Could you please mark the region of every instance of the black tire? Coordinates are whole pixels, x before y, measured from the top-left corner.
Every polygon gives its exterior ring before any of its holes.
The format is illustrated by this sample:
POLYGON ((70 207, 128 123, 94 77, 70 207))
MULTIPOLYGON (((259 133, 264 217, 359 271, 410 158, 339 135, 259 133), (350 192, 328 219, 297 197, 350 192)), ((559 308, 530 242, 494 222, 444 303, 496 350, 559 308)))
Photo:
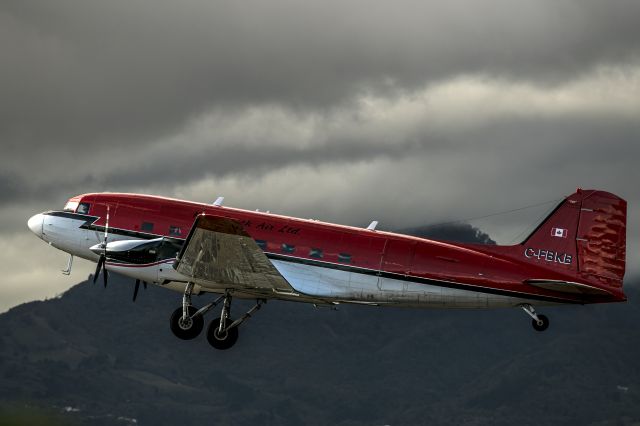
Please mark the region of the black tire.
MULTIPOLYGON (((170 326, 171 330, 175 336, 183 340, 191 340, 198 336, 204 328, 204 320, 201 314, 191 318, 190 323, 186 324, 182 323, 182 306, 173 312, 170 319, 170 326)), ((195 307, 189 305, 188 310, 189 315, 192 316, 198 311, 195 307)))
POLYGON ((535 330, 540 332, 544 331, 548 328, 549 324, 549 319, 544 315, 539 314, 538 317, 541 322, 541 324, 540 324, 534 319, 532 319, 532 325, 535 330))
MULTIPOLYGON (((225 335, 221 337, 218 333, 218 330, 220 322, 220 318, 215 318, 217 319, 212 320, 208 327, 206 337, 207 335, 207 340, 211 346, 217 349, 221 350, 225 350, 231 348, 235 344, 238 339, 239 334, 238 327, 230 328, 232 329, 227 330, 225 335)), ((227 325, 233 323, 233 319, 227 319, 227 325)))

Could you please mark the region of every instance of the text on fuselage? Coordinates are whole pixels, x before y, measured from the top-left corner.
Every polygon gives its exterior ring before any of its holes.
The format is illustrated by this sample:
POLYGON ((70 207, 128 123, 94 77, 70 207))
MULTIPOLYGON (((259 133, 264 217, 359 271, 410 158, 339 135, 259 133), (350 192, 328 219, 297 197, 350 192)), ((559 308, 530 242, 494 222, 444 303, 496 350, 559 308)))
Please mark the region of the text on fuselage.
POLYGON ((539 260, 543 260, 549 262, 562 264, 566 265, 570 265, 572 263, 573 257, 572 255, 565 253, 556 252, 551 250, 528 248, 526 248, 523 255, 527 258, 535 258, 539 260))

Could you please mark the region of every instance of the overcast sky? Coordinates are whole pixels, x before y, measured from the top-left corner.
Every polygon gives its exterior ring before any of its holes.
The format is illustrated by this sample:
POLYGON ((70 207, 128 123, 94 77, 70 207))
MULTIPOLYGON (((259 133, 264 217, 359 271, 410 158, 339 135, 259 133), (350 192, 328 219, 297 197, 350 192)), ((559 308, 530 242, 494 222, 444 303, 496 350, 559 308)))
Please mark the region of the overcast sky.
MULTIPOLYGON (((223 194, 227 205, 365 226, 374 218, 388 229, 473 217, 563 198, 578 187, 605 189, 629 200, 629 218, 627 276, 638 273, 640 114, 640 2, 585 0, 393 1, 207 0, 5 1, 0 2, 0 251, 7 272, 0 288, 0 311, 24 301, 54 296, 86 277, 94 265, 79 260, 71 278, 60 275, 67 257, 31 235, 26 226, 27 217, 44 210, 59 208, 74 194, 99 191, 143 192, 209 202, 223 194)), ((552 203, 535 209, 471 222, 502 243, 515 242, 552 203)))

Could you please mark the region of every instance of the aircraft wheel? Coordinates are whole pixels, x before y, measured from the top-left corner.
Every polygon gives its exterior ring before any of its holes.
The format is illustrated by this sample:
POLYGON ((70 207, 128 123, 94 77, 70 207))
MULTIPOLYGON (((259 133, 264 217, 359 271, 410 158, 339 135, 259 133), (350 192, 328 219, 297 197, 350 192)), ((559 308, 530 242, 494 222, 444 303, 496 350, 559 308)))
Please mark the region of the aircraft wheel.
MULTIPOLYGON (((208 327, 207 332, 207 339, 210 345, 217 349, 221 350, 225 350, 231 348, 236 342, 238 338, 239 334, 237 326, 228 330, 221 336, 218 331, 220 322, 220 318, 215 318, 217 319, 212 320, 208 327)), ((227 319, 227 323, 230 324, 234 321, 231 319, 227 319)))
MULTIPOLYGON (((183 322, 182 313, 182 306, 173 312, 170 319, 170 326, 171 330, 175 336, 183 340, 191 340, 198 336, 204 328, 204 320, 201 314, 192 318, 187 318, 187 320, 183 322)), ((189 315, 192 316, 198 311, 195 307, 189 305, 188 310, 189 315)))
POLYGON ((549 324, 549 320, 548 319, 545 315, 539 315, 541 314, 537 315, 540 321, 541 322, 539 322, 534 319, 532 321, 532 325, 535 330, 540 332, 544 331, 548 328, 549 324))

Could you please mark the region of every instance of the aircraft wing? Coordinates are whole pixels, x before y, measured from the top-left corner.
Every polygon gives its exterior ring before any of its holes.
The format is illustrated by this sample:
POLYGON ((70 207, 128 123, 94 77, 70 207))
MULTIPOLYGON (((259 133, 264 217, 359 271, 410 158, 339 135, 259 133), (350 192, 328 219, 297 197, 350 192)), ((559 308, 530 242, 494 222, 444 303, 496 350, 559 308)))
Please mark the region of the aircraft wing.
POLYGON ((193 282, 204 287, 219 289, 227 289, 232 288, 246 292, 266 295, 271 293, 295 295, 295 291, 278 271, 252 238, 248 234, 239 222, 224 217, 209 215, 199 215, 195 222, 173 267, 180 273, 191 278, 193 282))

